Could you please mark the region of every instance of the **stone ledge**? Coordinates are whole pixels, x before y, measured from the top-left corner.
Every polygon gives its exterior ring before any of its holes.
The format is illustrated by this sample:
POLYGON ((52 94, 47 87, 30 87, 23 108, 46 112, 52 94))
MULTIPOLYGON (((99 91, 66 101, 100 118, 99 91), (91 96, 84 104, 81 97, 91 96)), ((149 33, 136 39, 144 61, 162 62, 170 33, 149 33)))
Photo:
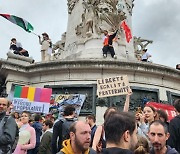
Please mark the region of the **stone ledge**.
POLYGON ((17 71, 17 70, 24 73, 38 73, 51 72, 60 70, 64 70, 68 69, 69 71, 74 70, 87 70, 91 69, 98 70, 104 69, 102 70, 121 70, 131 72, 141 73, 152 74, 150 73, 177 78, 179 81, 180 77, 180 71, 173 68, 162 65, 158 65, 158 64, 144 62, 130 61, 125 60, 123 61, 118 61, 114 60, 110 61, 100 59, 98 60, 93 60, 85 59, 83 60, 75 60, 77 61, 69 60, 60 60, 62 61, 55 60, 57 61, 42 62, 31 64, 24 66, 18 63, 14 63, 10 61, 1 60, 1 64, 2 63, 4 67, 2 68, 7 69, 17 71))
POLYGON ((11 52, 8 52, 7 55, 7 60, 18 64, 20 63, 21 64, 26 64, 27 65, 34 62, 34 61, 31 57, 27 57, 19 55, 17 55, 11 52))

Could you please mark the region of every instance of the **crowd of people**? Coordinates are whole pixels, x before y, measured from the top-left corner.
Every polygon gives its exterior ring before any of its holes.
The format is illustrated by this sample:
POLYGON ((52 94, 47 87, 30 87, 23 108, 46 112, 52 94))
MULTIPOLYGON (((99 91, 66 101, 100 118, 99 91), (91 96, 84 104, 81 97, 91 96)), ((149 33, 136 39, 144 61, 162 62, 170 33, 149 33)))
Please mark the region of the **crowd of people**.
POLYGON ((123 111, 119 111, 116 107, 111 107, 106 110, 104 114, 104 123, 98 126, 96 124, 96 115, 87 115, 84 121, 78 120, 74 106, 70 105, 66 106, 62 116, 57 119, 48 116, 37 114, 32 114, 26 111, 21 113, 15 112, 9 113, 10 103, 6 98, 0 98, 0 154, 74 154, 94 154, 98 153, 103 154, 172 154, 178 154, 180 150, 180 99, 178 99, 173 103, 177 113, 177 116, 169 122, 165 111, 161 110, 156 110, 151 106, 146 106, 142 109, 139 109, 135 112, 129 112, 129 100, 131 93, 130 91, 126 98, 123 111))

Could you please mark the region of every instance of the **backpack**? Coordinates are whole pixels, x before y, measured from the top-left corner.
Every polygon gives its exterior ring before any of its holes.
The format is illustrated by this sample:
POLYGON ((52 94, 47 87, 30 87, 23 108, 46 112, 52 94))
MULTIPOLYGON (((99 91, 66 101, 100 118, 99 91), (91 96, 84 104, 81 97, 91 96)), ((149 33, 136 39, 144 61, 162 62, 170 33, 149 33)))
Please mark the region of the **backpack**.
POLYGON ((70 138, 70 134, 69 136, 70 131, 69 130, 72 123, 74 123, 74 119, 63 119, 59 120, 62 122, 62 142, 65 140, 70 138))

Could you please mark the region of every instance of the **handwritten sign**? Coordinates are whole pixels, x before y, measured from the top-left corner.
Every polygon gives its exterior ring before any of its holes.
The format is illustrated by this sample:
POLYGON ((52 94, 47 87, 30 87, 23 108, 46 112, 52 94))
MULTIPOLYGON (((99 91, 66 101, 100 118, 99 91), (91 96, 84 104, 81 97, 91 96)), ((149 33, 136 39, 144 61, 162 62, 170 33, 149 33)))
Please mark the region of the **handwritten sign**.
POLYGON ((12 102, 14 106, 13 110, 23 112, 21 111, 26 111, 38 113, 48 113, 49 111, 50 104, 49 103, 35 102, 31 102, 27 99, 21 98, 13 98, 12 102))
POLYGON ((128 94, 129 84, 127 75, 125 75, 123 76, 111 77, 102 79, 98 79, 97 82, 97 93, 98 97, 108 97, 113 96, 124 95, 128 94))

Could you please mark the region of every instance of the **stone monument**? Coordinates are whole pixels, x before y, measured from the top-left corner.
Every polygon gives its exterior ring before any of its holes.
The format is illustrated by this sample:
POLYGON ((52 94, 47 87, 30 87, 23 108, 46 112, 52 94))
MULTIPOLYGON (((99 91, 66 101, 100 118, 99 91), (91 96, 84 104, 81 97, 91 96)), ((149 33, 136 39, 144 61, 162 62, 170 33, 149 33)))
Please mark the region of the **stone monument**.
POLYGON ((129 27, 131 28, 131 21, 133 4, 133 0, 68 0, 68 22, 66 36, 65 48, 61 55, 58 59, 82 59, 86 58, 91 59, 102 59, 102 50, 103 42, 102 38, 103 38, 102 30, 107 30, 111 32, 117 29, 119 29, 116 42, 114 42, 114 46, 116 54, 119 59, 126 59, 126 55, 128 50, 128 56, 130 59, 134 59, 134 53, 133 40, 129 43, 126 42, 125 37, 124 31, 120 27, 121 22, 125 19, 129 27))
POLYGON ((153 41, 151 41, 140 38, 131 39, 130 43, 126 42, 124 31, 120 27, 121 20, 125 20, 131 30, 131 22, 133 3, 134 0, 67 0, 68 4, 68 19, 67 32, 62 35, 62 39, 57 43, 59 51, 55 52, 54 59, 49 61, 33 63, 33 59, 29 58, 19 57, 9 54, 7 60, 3 59, 0 59, 0 94, 2 95, 9 94, 12 89, 17 85, 25 86, 26 85, 34 87, 45 87, 52 88, 54 94, 86 94, 86 99, 81 110, 81 116, 84 116, 88 114, 96 114, 97 122, 98 124, 102 124, 103 120, 103 114, 107 107, 114 106, 122 109, 125 101, 125 96, 119 96, 107 97, 103 99, 97 98, 97 79, 126 75, 128 76, 130 86, 133 92, 130 102, 130 110, 134 110, 146 100, 156 102, 162 102, 172 104, 175 99, 180 98, 180 71, 169 67, 152 63, 137 61, 134 52, 135 49, 136 54, 141 54, 141 50, 147 47, 147 45, 153 41), (117 57, 117 59, 112 59, 109 55, 105 60, 102 55, 102 49, 103 43, 102 39, 103 35, 101 32, 102 29, 106 29, 110 32, 119 29, 116 42, 114 42, 114 46, 117 57))

